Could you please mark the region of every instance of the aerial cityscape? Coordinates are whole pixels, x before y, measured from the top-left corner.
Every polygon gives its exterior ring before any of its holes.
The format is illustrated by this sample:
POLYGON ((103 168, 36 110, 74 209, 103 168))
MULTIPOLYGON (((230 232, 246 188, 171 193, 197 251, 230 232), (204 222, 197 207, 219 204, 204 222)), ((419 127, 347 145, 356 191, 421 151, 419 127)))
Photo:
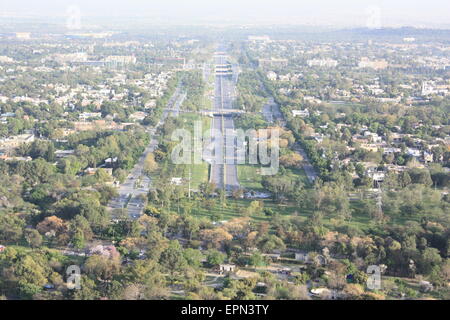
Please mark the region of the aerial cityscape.
MULTIPOLYGON (((173 0, 163 3, 87 1, 35 2, 23 0, 0 3, 0 244, 0 300, 300 300, 449 300, 450 292, 450 6, 444 1, 429 1, 427 11, 416 1, 401 14, 401 5, 380 1, 342 1, 341 7, 328 0, 316 1, 324 5, 284 1, 263 1, 258 8, 253 0, 239 7, 236 1, 218 5, 195 0, 189 5, 173 0)), ((266 303, 260 303, 257 311, 267 315, 266 303)), ((185 314, 202 314, 190 305, 185 314)))

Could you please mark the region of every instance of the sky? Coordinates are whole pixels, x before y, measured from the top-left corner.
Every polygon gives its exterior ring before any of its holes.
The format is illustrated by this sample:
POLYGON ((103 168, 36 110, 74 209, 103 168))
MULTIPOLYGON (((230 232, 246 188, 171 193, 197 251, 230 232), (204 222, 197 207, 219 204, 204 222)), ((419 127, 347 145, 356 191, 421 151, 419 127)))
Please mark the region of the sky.
POLYGON ((137 16, 150 18, 157 22, 164 21, 170 23, 208 23, 265 24, 287 24, 310 25, 339 26, 359 26, 380 27, 403 26, 429 27, 450 26, 450 1, 446 0, 227 0, 223 1, 213 0, 0 0, 0 16, 13 17, 20 16, 63 17, 74 11, 74 6, 81 14, 81 18, 106 17, 130 17, 137 16))

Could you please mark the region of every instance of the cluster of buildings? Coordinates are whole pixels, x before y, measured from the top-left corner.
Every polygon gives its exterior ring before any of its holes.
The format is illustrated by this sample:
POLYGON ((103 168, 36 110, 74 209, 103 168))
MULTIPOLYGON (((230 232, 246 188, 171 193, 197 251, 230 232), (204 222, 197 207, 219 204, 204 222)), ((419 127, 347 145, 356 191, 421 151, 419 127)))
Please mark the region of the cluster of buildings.
MULTIPOLYGON (((446 151, 450 151, 450 137, 443 135, 445 123, 428 127, 434 133, 429 137, 407 133, 399 126, 384 135, 363 126, 355 133, 346 113, 342 111, 353 106, 379 106, 380 110, 411 110, 413 106, 418 108, 425 107, 436 97, 444 98, 450 94, 450 81, 447 74, 441 72, 448 63, 448 49, 441 45, 419 44, 413 39, 405 39, 403 43, 370 44, 370 56, 361 55, 361 51, 367 53, 367 44, 306 44, 298 42, 271 41, 269 45, 262 41, 251 41, 249 46, 256 56, 275 56, 279 58, 259 59, 268 80, 275 82, 279 94, 289 97, 302 105, 291 108, 292 116, 304 119, 306 123, 303 133, 316 141, 320 147, 324 143, 332 143, 337 136, 342 135, 342 128, 347 127, 353 134, 341 154, 336 154, 332 162, 342 166, 357 162, 362 163, 366 170, 366 174, 376 182, 382 182, 387 171, 401 172, 409 169, 412 165, 416 168, 427 168, 432 163, 445 163, 441 152, 435 152, 436 148, 446 151), (358 150, 376 154, 392 160, 380 171, 380 164, 367 160, 362 161, 353 157, 358 150), (338 110, 326 124, 316 118, 323 112, 327 113, 327 108, 338 110), (388 69, 396 69, 399 75, 398 81, 386 81, 384 75, 388 69), (288 58, 287 64, 275 64, 270 62, 288 58), (320 69, 333 69, 333 76, 325 74, 320 69), (334 73, 342 71, 338 84, 334 73), (336 130, 337 134, 331 134, 330 128, 336 130), (333 48, 342 51, 338 56, 333 48), (404 158, 406 163, 402 163, 398 158, 404 158), (430 55, 430 48, 436 54, 430 55), (314 125, 318 120, 321 124, 314 125)), ((420 121, 411 124, 411 130, 420 130, 425 124, 420 121)))
MULTIPOLYGON (((9 88, 22 81, 30 82, 28 90, 0 90, 0 126, 4 127, 0 134, 0 158, 4 160, 32 160, 27 158, 14 157, 19 146, 44 138, 38 133, 31 131, 25 131, 18 126, 19 134, 11 134, 7 129, 11 123, 27 121, 31 123, 49 122, 48 115, 42 120, 39 115, 54 109, 51 121, 62 124, 52 132, 52 139, 60 143, 67 141, 67 137, 78 132, 94 130, 110 130, 121 131, 132 125, 143 121, 157 105, 157 101, 166 91, 170 80, 180 65, 184 66, 186 62, 184 58, 176 58, 176 55, 182 55, 184 49, 171 49, 169 54, 165 48, 155 48, 151 42, 144 44, 136 41, 96 43, 94 38, 88 46, 85 41, 66 44, 62 42, 44 41, 38 43, 30 42, 17 42, 17 46, 33 56, 25 61, 8 53, 0 58, 0 87, 9 88), (141 46, 141 52, 157 52, 166 54, 155 54, 155 60, 152 65, 151 58, 146 58, 149 62, 141 63, 133 53, 136 46, 141 46), (111 47, 118 47, 121 54, 111 55, 111 47), (129 73, 142 67, 143 71, 135 72, 132 77, 129 73), (79 80, 77 74, 84 78, 87 72, 90 78, 79 80), (116 68, 123 65, 130 68, 116 68), (113 105, 110 109, 104 105, 113 105), (47 80, 39 81, 42 77, 47 80), (164 60, 164 56, 171 57, 164 60), (115 111, 120 112, 120 117, 115 111)), ((70 150, 58 150, 55 158, 62 158, 72 154, 70 150)))

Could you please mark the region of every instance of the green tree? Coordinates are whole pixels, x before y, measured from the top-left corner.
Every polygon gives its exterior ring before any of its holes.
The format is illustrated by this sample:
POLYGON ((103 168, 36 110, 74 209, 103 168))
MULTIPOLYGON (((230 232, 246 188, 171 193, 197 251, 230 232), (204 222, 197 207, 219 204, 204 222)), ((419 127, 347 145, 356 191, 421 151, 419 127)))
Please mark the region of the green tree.
POLYGON ((177 240, 175 240, 170 242, 168 248, 162 252, 159 261, 160 264, 172 274, 183 271, 187 265, 187 261, 183 254, 183 250, 181 246, 177 240))
POLYGON ((200 267, 202 259, 204 258, 202 253, 198 250, 190 248, 189 248, 185 250, 184 251, 184 258, 185 258, 188 265, 193 267, 196 268, 200 267))
POLYGON ((226 255, 217 250, 213 249, 212 249, 208 251, 207 258, 207 263, 211 266, 216 266, 221 264, 225 261, 226 257, 226 255))
POLYGON ((37 248, 41 246, 43 241, 42 237, 39 232, 35 229, 27 229, 25 232, 25 238, 28 244, 33 248, 37 248))

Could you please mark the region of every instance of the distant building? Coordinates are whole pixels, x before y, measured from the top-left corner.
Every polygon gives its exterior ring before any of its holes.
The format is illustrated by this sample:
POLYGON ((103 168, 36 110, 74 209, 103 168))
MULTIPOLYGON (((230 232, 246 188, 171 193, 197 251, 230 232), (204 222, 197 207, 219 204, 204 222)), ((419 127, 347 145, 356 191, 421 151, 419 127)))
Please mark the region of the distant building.
POLYGON ((295 260, 298 261, 306 263, 310 261, 309 254, 304 252, 296 252, 295 255, 295 260))
POLYGON ((434 287, 433 286, 430 282, 426 281, 421 281, 420 284, 420 290, 423 292, 428 292, 433 291, 434 287))
POLYGON ((419 149, 411 148, 407 148, 407 154, 413 157, 414 157, 418 158, 421 157, 422 153, 419 149))
POLYGON ((155 64, 160 64, 171 65, 171 66, 184 68, 186 64, 186 60, 185 58, 177 57, 158 57, 153 60, 155 64))
POLYGON ((27 32, 19 32, 15 33, 16 38, 22 40, 27 40, 31 39, 31 33, 27 32))
POLYGON ((56 62, 63 64, 70 63, 74 63, 85 62, 89 59, 87 53, 83 52, 75 52, 77 53, 63 54, 55 54, 53 58, 56 62))
POLYGON ((269 36, 265 35, 261 36, 248 36, 248 41, 255 42, 269 42, 271 40, 269 36))
POLYGON ((152 99, 150 100, 145 104, 144 108, 147 109, 151 109, 155 107, 156 107, 157 101, 156 99, 152 99))
POLYGON ((6 56, 0 56, 0 63, 14 63, 14 59, 11 58, 6 56))
POLYGON ((319 104, 323 102, 321 100, 311 96, 304 96, 303 99, 306 103, 307 102, 314 104, 319 104))
POLYGON ((310 116, 309 110, 307 109, 303 110, 292 110, 292 113, 294 117, 298 117, 297 116, 302 118, 306 118, 310 116))
POLYGON ((425 80, 422 84, 421 90, 421 94, 422 96, 426 96, 431 95, 436 93, 434 86, 434 84, 430 82, 426 81, 425 80))
POLYGON ((311 290, 311 294, 316 297, 327 300, 335 300, 339 298, 340 297, 339 293, 335 290, 333 290, 326 288, 316 288, 311 290))
POLYGON ((111 166, 113 164, 118 162, 118 158, 116 157, 112 158, 109 158, 105 159, 104 164, 105 162, 105 165, 111 166))
POLYGON ((379 146, 375 144, 370 144, 364 143, 360 145, 360 148, 367 151, 372 152, 378 152, 379 146))
POLYGON ((233 272, 236 270, 236 265, 232 264, 220 264, 218 269, 220 274, 228 273, 233 272))
POLYGON ((15 136, 14 136, 2 139, 0 139, 0 147, 6 149, 12 149, 16 148, 25 143, 30 143, 34 141, 35 139, 35 135, 33 134, 23 134, 15 136))
POLYGON ((270 59, 260 59, 259 58, 258 63, 261 68, 279 68, 286 67, 288 64, 288 60, 286 59, 280 59, 272 58, 270 59))
POLYGON ((84 121, 88 119, 95 118, 101 118, 102 116, 102 114, 100 112, 96 113, 92 113, 84 112, 79 115, 79 119, 84 121))
POLYGON ((112 176, 113 172, 113 169, 111 168, 88 168, 84 170, 84 173, 87 175, 94 175, 99 169, 103 170, 111 176, 112 176))
POLYGON ((120 257, 120 254, 115 247, 116 246, 110 245, 99 245, 92 247, 89 251, 89 255, 101 255, 112 259, 120 257))
POLYGON ((137 121, 141 121, 145 119, 147 117, 148 113, 144 112, 136 112, 132 114, 131 114, 129 118, 131 119, 129 120, 137 121))
POLYGON ((277 79, 277 74, 275 72, 271 71, 269 71, 266 76, 267 76, 268 79, 272 81, 276 81, 277 79))
POLYGON ((387 148, 383 148, 383 154, 385 155, 399 153, 401 152, 401 149, 399 148, 389 147, 385 147, 387 148))
POLYGON ((363 57, 359 63, 358 67, 361 68, 368 68, 378 70, 386 69, 388 66, 388 65, 387 61, 383 59, 381 60, 371 60, 366 57, 363 57))
POLYGON ((69 157, 69 156, 74 154, 76 152, 73 150, 59 150, 55 151, 55 154, 56 158, 64 158, 69 157))
POLYGON ((109 56, 104 59, 104 61, 105 63, 115 65, 129 65, 136 64, 137 60, 135 56, 109 56))
POLYGON ((183 179, 179 177, 175 177, 171 179, 171 184, 174 185, 178 186, 182 185, 182 181, 183 179))
POLYGON ((338 63, 336 60, 330 59, 315 59, 311 60, 308 60, 307 62, 308 66, 312 67, 314 66, 331 68, 335 67, 339 64, 338 63))
POLYGON ((425 163, 432 163, 434 162, 434 158, 433 153, 428 152, 424 151, 423 154, 423 158, 425 163))
POLYGON ((385 174, 386 173, 377 171, 370 174, 370 175, 373 180, 374 181, 379 182, 383 182, 385 178, 385 174))
POLYGON ((4 160, 6 161, 21 162, 28 162, 34 160, 30 157, 29 156, 25 157, 8 157, 4 160))

